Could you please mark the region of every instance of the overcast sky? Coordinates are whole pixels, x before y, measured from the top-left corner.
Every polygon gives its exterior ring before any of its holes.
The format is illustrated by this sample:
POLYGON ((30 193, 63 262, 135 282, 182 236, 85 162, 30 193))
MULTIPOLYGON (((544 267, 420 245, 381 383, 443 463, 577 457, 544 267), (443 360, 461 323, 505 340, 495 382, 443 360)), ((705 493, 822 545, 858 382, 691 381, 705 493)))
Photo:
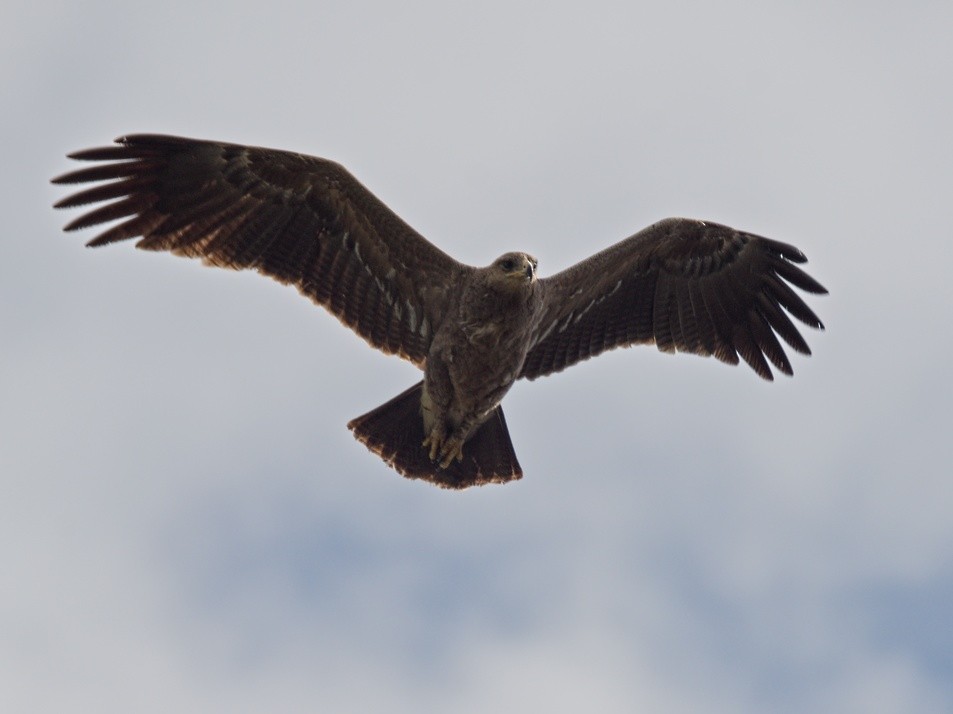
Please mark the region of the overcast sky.
POLYGON ((348 2, 288 3, 5 2, 0 9, 0 64, 4 257, 0 264, 0 710, 14 712, 326 711, 448 712, 945 712, 953 710, 953 388, 950 381, 953 152, 953 6, 944 2, 726 3, 348 2), (642 348, 621 350, 510 391, 504 409, 525 475, 521 482, 457 493, 402 479, 351 437, 344 424, 417 381, 413 366, 378 353, 294 291, 253 274, 237 274, 121 245, 94 251, 60 229, 73 215, 49 207, 65 192, 48 180, 74 167, 64 154, 145 130, 291 149, 338 160, 421 233, 461 260, 483 266, 508 249, 531 251, 547 276, 667 215, 715 220, 798 245, 831 296, 808 299, 828 330, 804 330, 815 355, 792 357, 796 377, 765 384, 750 369, 642 348))

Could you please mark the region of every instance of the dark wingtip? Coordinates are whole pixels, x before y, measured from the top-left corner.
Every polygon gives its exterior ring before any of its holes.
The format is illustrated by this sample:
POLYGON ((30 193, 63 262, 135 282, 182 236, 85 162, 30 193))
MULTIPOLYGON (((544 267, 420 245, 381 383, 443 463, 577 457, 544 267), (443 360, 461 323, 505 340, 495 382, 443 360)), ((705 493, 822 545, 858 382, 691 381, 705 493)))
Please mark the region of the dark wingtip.
POLYGON ((778 255, 794 263, 805 263, 807 259, 806 255, 796 247, 790 244, 761 236, 752 236, 757 238, 762 241, 767 248, 778 255))
POLYGON ((140 145, 148 145, 154 147, 157 145, 170 146, 178 146, 192 144, 198 140, 185 137, 155 133, 135 133, 120 136, 115 139, 115 143, 126 147, 130 147, 140 145))
POLYGON ((71 159, 84 161, 109 160, 119 158, 125 158, 122 147, 118 146, 108 146, 104 147, 97 147, 75 151, 66 155, 71 159))
POLYGON ((66 232, 70 232, 82 229, 95 224, 87 221, 87 216, 84 214, 71 221, 62 228, 66 232))
POLYGON ((85 248, 95 248, 119 241, 121 238, 111 236, 111 232, 107 230, 107 232, 87 241, 85 244, 85 248))

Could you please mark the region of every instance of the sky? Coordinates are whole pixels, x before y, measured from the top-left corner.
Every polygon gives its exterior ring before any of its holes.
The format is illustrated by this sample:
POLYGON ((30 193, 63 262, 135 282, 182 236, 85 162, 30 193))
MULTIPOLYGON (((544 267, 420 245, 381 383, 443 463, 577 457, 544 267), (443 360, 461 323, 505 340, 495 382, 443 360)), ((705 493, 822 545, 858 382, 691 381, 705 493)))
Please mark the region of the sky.
POLYGON ((953 222, 953 62, 950 3, 432 2, 197 3, 11 2, 0 5, 0 125, 6 138, 0 170, 6 247, 0 273, 0 710, 23 712, 494 711, 609 712, 945 712, 953 710, 953 489, 950 476, 953 222), (462 261, 483 266, 507 250, 530 251, 548 276, 668 215, 718 221, 797 245, 830 296, 808 298, 828 329, 803 331, 815 354, 792 357, 796 376, 765 384, 749 369, 643 347, 617 351, 510 391, 503 405, 525 478, 509 485, 450 492, 401 478, 351 437, 344 424, 402 391, 420 377, 413 365, 378 353, 291 289, 265 279, 120 245, 93 251, 61 227, 77 213, 50 208, 65 192, 48 180, 74 167, 64 154, 134 132, 160 132, 288 149, 338 160, 420 233, 462 261))

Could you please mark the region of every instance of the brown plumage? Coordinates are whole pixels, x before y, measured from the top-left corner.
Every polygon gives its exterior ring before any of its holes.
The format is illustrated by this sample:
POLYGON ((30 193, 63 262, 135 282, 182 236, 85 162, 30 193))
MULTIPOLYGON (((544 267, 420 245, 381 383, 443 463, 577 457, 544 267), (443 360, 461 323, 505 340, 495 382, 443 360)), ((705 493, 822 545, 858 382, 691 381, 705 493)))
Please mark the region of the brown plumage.
POLYGON ((404 357, 424 370, 424 381, 348 425, 356 437, 403 475, 454 488, 520 478, 522 473, 511 444, 500 402, 515 380, 551 374, 614 347, 654 342, 660 350, 710 355, 733 365, 743 358, 762 378, 773 379, 769 363, 787 375, 793 371, 778 336, 798 353, 811 352, 788 314, 817 329, 821 321, 787 283, 817 295, 827 291, 795 264, 806 262, 802 253, 792 246, 709 222, 668 218, 550 278, 537 279, 535 257, 509 252, 484 269, 461 264, 424 239, 335 162, 289 152, 157 135, 134 135, 117 139, 119 145, 71 153, 73 159, 101 162, 54 179, 56 184, 98 183, 55 204, 61 208, 108 201, 65 226, 68 231, 120 220, 88 243, 92 247, 138 237, 137 247, 199 258, 209 265, 237 269, 251 268, 290 285, 338 317, 375 348, 404 357))

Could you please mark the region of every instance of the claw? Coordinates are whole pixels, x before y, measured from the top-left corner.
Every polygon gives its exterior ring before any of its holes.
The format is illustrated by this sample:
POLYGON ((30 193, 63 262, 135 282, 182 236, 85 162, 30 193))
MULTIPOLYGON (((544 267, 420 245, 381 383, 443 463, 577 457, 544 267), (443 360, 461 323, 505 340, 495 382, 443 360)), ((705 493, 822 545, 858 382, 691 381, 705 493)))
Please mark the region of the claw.
POLYGON ((439 455, 443 453, 446 441, 446 436, 445 429, 441 426, 435 425, 428 436, 423 440, 422 445, 425 449, 429 447, 429 460, 436 461, 439 455))
POLYGON ((440 468, 447 468, 454 460, 463 461, 463 452, 462 454, 463 441, 456 437, 452 437, 444 443, 441 454, 440 468))
POLYGON ((437 462, 439 468, 444 469, 450 466, 454 459, 461 462, 463 458, 462 450, 464 441, 457 436, 447 437, 446 428, 442 425, 435 425, 428 436, 422 442, 422 447, 429 450, 429 457, 431 461, 437 462))

